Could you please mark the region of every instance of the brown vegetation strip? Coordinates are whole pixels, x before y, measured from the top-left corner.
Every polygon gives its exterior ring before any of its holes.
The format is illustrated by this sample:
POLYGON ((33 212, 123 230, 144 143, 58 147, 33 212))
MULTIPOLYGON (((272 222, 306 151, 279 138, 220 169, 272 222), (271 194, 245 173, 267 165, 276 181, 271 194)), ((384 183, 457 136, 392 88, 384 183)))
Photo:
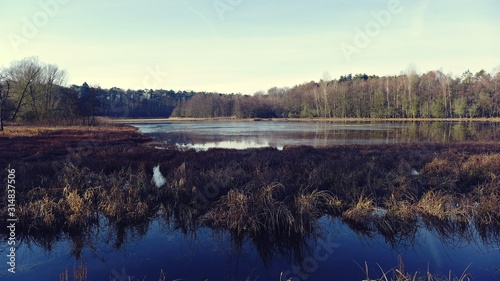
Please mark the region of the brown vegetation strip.
MULTIPOLYGON (((500 145, 475 143, 443 144, 360 145, 340 146, 323 149, 296 147, 281 151, 272 148, 243 150, 212 149, 207 152, 159 150, 148 144, 150 139, 127 127, 78 130, 72 128, 44 131, 33 137, 22 136, 2 137, 0 151, 2 169, 9 164, 17 171, 18 185, 19 235, 40 235, 40 233, 77 232, 95 224, 101 216, 118 225, 133 225, 147 222, 159 214, 173 220, 178 227, 187 231, 202 225, 231 231, 235 236, 248 235, 256 237, 269 234, 278 242, 281 237, 297 235, 302 236, 315 232, 318 218, 324 215, 339 217, 359 232, 379 232, 396 244, 401 237, 414 235, 419 219, 445 236, 451 230, 460 230, 462 225, 473 225, 486 238, 499 237, 500 207, 500 145), (153 168, 158 165, 166 183, 157 188, 153 180, 153 168)), ((5 205, 1 205, 1 216, 5 215, 5 205)))

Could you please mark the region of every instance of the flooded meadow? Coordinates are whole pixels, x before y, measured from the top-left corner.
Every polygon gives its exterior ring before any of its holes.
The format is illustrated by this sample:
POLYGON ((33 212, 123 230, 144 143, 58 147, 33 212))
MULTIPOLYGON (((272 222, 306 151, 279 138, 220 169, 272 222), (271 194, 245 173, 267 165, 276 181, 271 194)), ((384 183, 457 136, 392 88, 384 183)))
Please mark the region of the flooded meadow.
MULTIPOLYGON (((0 277, 12 280, 384 280, 406 280, 415 276, 435 280, 500 280, 500 152, 498 123, 450 122, 367 122, 347 123, 262 121, 258 122, 175 121, 133 124, 138 130, 128 128, 121 132, 96 132, 93 138, 68 143, 64 148, 47 146, 45 150, 18 162, 5 151, 1 151, 20 179, 17 197, 17 273, 7 276, 7 264, 2 262, 0 277)), ((38 135, 41 142, 70 132, 48 132, 38 135)), ((33 143, 31 136, 10 139, 14 144, 33 143)), ((6 240, 10 234, 2 228, 0 235, 6 240)), ((2 217, 6 217, 6 208, 2 207, 2 217)))

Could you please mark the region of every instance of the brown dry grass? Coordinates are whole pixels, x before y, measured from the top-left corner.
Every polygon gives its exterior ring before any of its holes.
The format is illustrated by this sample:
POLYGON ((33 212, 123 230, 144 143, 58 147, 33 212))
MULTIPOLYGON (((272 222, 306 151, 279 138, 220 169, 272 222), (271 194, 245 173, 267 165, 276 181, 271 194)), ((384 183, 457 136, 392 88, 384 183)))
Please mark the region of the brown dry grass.
POLYGON ((362 195, 358 200, 354 202, 355 204, 341 215, 345 220, 353 222, 356 224, 367 224, 374 219, 373 213, 375 209, 375 204, 373 200, 362 195))
POLYGON ((62 223, 67 228, 83 226, 93 222, 98 213, 121 225, 148 218, 162 204, 177 206, 186 218, 210 226, 229 229, 238 233, 261 233, 271 231, 278 233, 307 233, 315 228, 317 219, 326 214, 338 216, 354 225, 363 225, 372 231, 381 227, 391 234, 397 229, 404 232, 413 228, 397 224, 397 220, 415 223, 417 214, 439 221, 474 221, 484 225, 493 225, 499 221, 498 153, 473 153, 469 155, 461 150, 448 149, 442 154, 424 147, 404 146, 396 147, 346 147, 322 150, 297 148, 289 151, 279 151, 271 149, 240 151, 213 150, 201 153, 158 152, 142 145, 110 158, 110 152, 97 146, 100 150, 81 160, 79 165, 65 164, 56 178, 43 180, 43 189, 30 189, 20 200, 20 207, 23 211, 22 220, 28 229, 31 224, 41 227, 54 228, 62 223), (152 167, 164 158, 160 168, 168 182, 161 188, 155 188, 151 181, 152 167), (130 164, 127 168, 114 164, 116 156, 130 164), (467 188, 459 184, 466 180, 473 184, 467 188), (152 151, 147 162, 143 160, 146 151, 152 151), (419 175, 412 174, 411 169, 421 170, 419 175))
POLYGON ((432 190, 425 193, 423 197, 420 199, 416 206, 416 208, 422 215, 434 217, 441 220, 448 219, 466 219, 468 214, 466 211, 466 207, 462 204, 460 204, 464 202, 463 198, 458 197, 438 191, 432 191, 432 190))
POLYGON ((383 205, 387 211, 386 217, 393 217, 405 221, 412 221, 416 220, 416 215, 413 204, 412 205, 413 198, 398 198, 393 194, 388 198, 387 198, 383 205))
POLYGON ((71 281, 69 280, 76 281, 88 281, 88 266, 86 261, 82 259, 78 265, 76 261, 74 264, 73 269, 73 273, 72 277, 69 273, 68 267, 63 273, 60 273, 60 277, 59 280, 62 281, 71 281))
POLYGON ((83 133, 85 134, 95 132, 132 132, 137 130, 131 127, 113 125, 101 126, 62 126, 58 127, 50 126, 41 126, 23 125, 21 126, 7 127, 2 131, 0 131, 0 137, 31 137, 40 136, 45 133, 56 132, 64 132, 73 133, 77 132, 81 135, 83 133))

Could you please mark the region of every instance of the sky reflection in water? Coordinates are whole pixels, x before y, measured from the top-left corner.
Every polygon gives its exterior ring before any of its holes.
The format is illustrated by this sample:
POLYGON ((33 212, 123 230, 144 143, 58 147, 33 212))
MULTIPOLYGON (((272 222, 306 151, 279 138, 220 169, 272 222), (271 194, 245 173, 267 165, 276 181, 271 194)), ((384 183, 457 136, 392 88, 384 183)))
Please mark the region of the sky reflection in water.
POLYGON ((304 145, 316 147, 325 147, 337 145, 356 144, 388 144, 418 142, 452 142, 497 140, 500 135, 499 124, 491 123, 451 122, 387 122, 383 123, 369 122, 346 123, 342 122, 295 122, 273 121, 250 122, 236 121, 232 122, 202 121, 178 121, 174 122, 131 124, 138 128, 144 133, 152 135, 155 139, 163 143, 163 147, 175 147, 181 150, 192 148, 199 151, 214 148, 241 149, 267 147, 273 147, 280 149, 288 145, 304 145))

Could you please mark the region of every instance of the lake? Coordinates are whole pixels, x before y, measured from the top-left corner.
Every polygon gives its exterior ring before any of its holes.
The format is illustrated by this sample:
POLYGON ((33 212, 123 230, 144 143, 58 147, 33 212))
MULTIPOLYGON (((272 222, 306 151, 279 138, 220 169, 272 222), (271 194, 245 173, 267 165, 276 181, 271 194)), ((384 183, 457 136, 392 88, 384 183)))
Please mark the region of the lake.
MULTIPOLYGON (((389 235, 382 225, 375 225, 365 228, 349 224, 336 217, 325 215, 319 218, 317 227, 307 235, 287 237, 268 235, 261 236, 237 235, 224 229, 210 228, 201 224, 191 225, 179 219, 178 209, 162 205, 147 221, 123 226, 100 217, 98 224, 78 233, 66 233, 23 237, 16 253, 18 270, 15 275, 8 273, 5 259, 7 248, 1 248, 0 280, 59 280, 59 276, 67 267, 71 275, 75 261, 85 259, 89 280, 157 280, 162 271, 168 280, 279 280, 282 274, 282 280, 363 280, 367 278, 367 269, 370 278, 381 278, 383 274, 397 267, 399 256, 403 259, 406 272, 430 273, 448 276, 450 270, 458 277, 465 271, 477 280, 500 280, 500 232, 497 228, 481 229, 470 223, 435 222, 420 216, 417 221, 400 226, 399 230, 389 235)), ((249 122, 197 122, 180 121, 176 122, 132 124, 142 132, 155 137, 157 149, 195 150, 202 151, 213 148, 247 149, 251 148, 274 147, 281 150, 288 146, 305 145, 316 147, 352 144, 375 144, 473 142, 498 140, 499 125, 495 123, 461 123, 455 122, 427 123, 423 122, 393 123, 360 122, 354 123, 279 122, 273 121, 249 122)))
POLYGON ((275 147, 282 150, 285 145, 304 145, 316 147, 326 147, 334 145, 353 144, 388 144, 422 142, 437 142, 494 141, 499 139, 500 133, 500 127, 499 123, 477 122, 350 122, 296 122, 274 121, 247 122, 237 121, 233 122, 193 121, 167 122, 131 124, 139 128, 141 132, 152 135, 166 147, 175 147, 179 149, 186 149, 205 150, 211 148, 221 148, 240 149, 264 147, 275 147))

